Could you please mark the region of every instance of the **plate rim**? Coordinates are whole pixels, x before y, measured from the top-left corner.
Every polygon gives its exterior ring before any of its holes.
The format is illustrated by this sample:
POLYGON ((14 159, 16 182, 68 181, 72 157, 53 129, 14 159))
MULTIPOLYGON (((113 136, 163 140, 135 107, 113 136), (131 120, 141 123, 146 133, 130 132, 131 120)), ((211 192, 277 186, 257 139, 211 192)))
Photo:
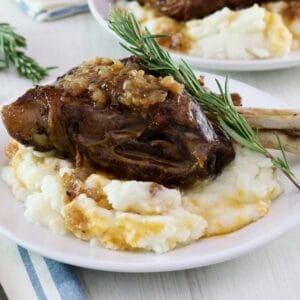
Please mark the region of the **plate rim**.
MULTIPOLYGON (((67 255, 42 248, 38 246, 33 246, 28 242, 17 237, 17 235, 11 233, 6 230, 0 225, 0 233, 20 246, 39 255, 67 264, 78 267, 101 271, 128 273, 154 273, 178 271, 188 270, 218 264, 224 262, 226 262, 245 255, 252 251, 260 248, 278 238, 291 229, 300 223, 300 218, 297 220, 293 218, 293 222, 286 222, 284 226, 280 227, 280 230, 274 228, 266 239, 264 235, 255 240, 250 241, 239 246, 225 251, 225 255, 221 256, 219 254, 209 255, 206 258, 202 256, 197 261, 197 258, 182 260, 174 266, 172 262, 153 268, 153 262, 150 261, 141 263, 131 262, 121 263, 119 262, 116 264, 102 260, 97 263, 91 259, 81 258, 81 261, 74 261, 75 255, 67 255)), ((38 226, 33 224, 28 224, 31 226, 38 226)), ((165 255, 163 254, 152 254, 155 255, 165 255)))
MULTIPOLYGON (((259 60, 255 59, 249 60, 228 60, 208 59, 195 56, 183 53, 178 53, 169 51, 172 57, 176 62, 180 62, 181 59, 183 59, 189 63, 194 69, 200 69, 218 71, 230 71, 245 72, 268 71, 293 68, 300 67, 300 50, 289 53, 286 57, 280 58, 263 59, 259 60), (298 54, 299 56, 296 58, 288 57, 293 54, 298 54)), ((97 8, 96 4, 95 4, 97 0, 87 0, 88 5, 91 12, 93 16, 96 20, 109 34, 113 36, 119 41, 121 41, 121 38, 111 30, 108 26, 107 22, 100 13, 97 8)))

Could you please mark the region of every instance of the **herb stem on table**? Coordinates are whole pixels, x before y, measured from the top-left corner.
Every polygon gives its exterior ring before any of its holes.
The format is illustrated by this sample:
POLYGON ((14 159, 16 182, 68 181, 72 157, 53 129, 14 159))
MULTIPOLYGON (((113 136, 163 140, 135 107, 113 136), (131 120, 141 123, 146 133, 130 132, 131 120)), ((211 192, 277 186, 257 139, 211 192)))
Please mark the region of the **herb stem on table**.
POLYGON ((239 144, 251 150, 261 154, 270 159, 275 167, 281 170, 294 185, 300 190, 300 184, 290 167, 286 155, 285 150, 280 140, 278 135, 274 133, 281 149, 282 157, 275 157, 260 143, 257 131, 253 130, 246 120, 236 109, 232 100, 228 85, 228 78, 226 78, 224 89, 218 80, 216 80, 220 95, 208 90, 202 86, 190 66, 183 60, 177 65, 172 59, 168 51, 161 47, 155 39, 164 35, 152 35, 146 27, 143 33, 134 15, 130 13, 120 10, 111 10, 109 27, 120 37, 127 43, 120 44, 131 53, 141 59, 143 66, 149 70, 163 76, 171 75, 179 82, 185 85, 187 90, 199 103, 207 112, 215 115, 219 124, 228 135, 239 144))
POLYGON ((19 75, 28 79, 32 81, 33 84, 37 84, 41 80, 47 76, 51 68, 46 68, 42 67, 33 59, 27 56, 24 52, 27 46, 26 39, 22 36, 16 33, 10 25, 6 23, 0 23, 0 71, 8 69, 12 65, 14 65, 19 75))

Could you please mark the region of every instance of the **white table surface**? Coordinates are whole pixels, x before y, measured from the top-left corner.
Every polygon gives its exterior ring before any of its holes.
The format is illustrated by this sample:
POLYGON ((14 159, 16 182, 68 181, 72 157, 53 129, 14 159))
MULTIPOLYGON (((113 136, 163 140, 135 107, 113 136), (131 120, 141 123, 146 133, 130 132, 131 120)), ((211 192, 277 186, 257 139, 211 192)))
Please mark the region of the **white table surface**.
MULTIPOLYGON (((223 299, 300 299, 300 225, 287 234, 260 249, 239 259, 216 265, 187 271, 151 274, 128 274, 100 272, 77 268, 77 271, 85 286, 91 299, 120 299, 124 300, 145 299, 207 299, 212 300, 223 299)), ((0 22, 8 22, 17 28, 19 32, 28 38, 28 53, 45 66, 60 66, 51 72, 50 80, 63 73, 83 60, 97 56, 121 57, 127 54, 118 45, 116 41, 100 29, 90 14, 81 15, 54 22, 37 24, 21 12, 13 0, 0 0, 0 22)), ((279 97, 291 105, 300 107, 300 68, 287 70, 255 73, 230 73, 231 77, 248 83, 279 97)), ((0 103, 13 99, 32 85, 26 80, 18 78, 14 71, 0 73, 0 103)))

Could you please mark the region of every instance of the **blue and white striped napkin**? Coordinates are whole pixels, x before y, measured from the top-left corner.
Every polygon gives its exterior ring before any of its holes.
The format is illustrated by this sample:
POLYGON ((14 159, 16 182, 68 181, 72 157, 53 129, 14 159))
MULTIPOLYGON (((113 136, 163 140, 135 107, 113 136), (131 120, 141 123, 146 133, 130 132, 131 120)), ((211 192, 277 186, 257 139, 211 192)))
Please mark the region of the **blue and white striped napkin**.
POLYGON ((80 13, 87 12, 88 10, 88 6, 85 0, 17 0, 21 7, 28 15, 32 17, 37 21, 50 21, 80 13))
POLYGON ((8 299, 14 299, 63 300, 86 300, 87 296, 79 280, 74 272, 74 268, 70 266, 36 255, 8 240, 0 235, 0 282, 4 289, 8 299))

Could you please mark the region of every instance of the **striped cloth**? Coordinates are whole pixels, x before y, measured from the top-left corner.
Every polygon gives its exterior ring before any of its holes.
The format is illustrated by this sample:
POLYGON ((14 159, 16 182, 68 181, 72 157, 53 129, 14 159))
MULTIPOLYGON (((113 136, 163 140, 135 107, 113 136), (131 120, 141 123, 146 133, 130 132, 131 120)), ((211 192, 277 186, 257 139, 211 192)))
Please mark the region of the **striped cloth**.
POLYGON ((50 21, 80 13, 87 12, 88 10, 88 6, 85 0, 17 0, 21 7, 23 11, 25 11, 28 15, 32 17, 37 21, 50 21))
POLYGON ((9 300, 27 299, 50 300, 86 300, 87 296, 83 288, 74 271, 73 267, 36 255, 8 240, 0 235, 0 282, 9 300))

